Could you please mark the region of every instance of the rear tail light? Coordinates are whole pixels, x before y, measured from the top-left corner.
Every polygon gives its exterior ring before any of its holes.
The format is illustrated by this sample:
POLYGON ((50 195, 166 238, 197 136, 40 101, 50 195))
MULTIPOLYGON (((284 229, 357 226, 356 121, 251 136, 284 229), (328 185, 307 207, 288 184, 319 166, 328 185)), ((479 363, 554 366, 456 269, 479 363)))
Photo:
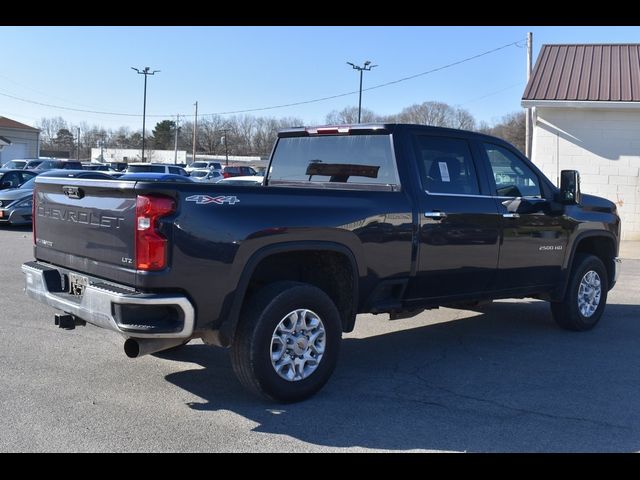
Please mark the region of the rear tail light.
POLYGON ((315 135, 327 135, 350 134, 350 127, 346 126, 337 126, 335 127, 327 127, 307 128, 306 131, 308 134, 315 135))
POLYGON ((230 173, 226 172, 223 172, 223 176, 224 178, 228 178, 230 177, 230 173))
POLYGON ((135 236, 136 268, 140 270, 159 270, 164 269, 167 265, 167 239, 158 232, 159 219, 172 213, 175 211, 175 201, 169 197, 148 195, 138 195, 136 203, 136 232, 135 236))

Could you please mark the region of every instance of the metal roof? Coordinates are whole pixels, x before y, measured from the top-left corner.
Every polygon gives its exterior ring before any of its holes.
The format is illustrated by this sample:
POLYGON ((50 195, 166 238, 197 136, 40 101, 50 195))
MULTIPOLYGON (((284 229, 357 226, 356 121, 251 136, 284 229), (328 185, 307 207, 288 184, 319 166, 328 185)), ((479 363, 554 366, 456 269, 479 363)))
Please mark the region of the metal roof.
POLYGON ((39 129, 29 126, 6 117, 0 116, 0 128, 8 128, 25 130, 34 131, 39 131, 39 129))
POLYGON ((523 94, 522 100, 619 102, 640 102, 640 44, 554 44, 542 46, 532 74, 523 94))

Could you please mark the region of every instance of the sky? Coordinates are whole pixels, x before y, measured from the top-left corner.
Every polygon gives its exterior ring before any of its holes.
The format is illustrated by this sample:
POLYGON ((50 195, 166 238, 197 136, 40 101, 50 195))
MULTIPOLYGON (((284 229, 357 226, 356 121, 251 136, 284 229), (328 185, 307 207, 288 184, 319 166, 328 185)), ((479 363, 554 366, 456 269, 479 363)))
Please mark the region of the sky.
POLYGON ((306 125, 322 124, 329 112, 358 104, 359 73, 345 62, 362 65, 366 59, 378 66, 363 74, 362 106, 382 115, 397 113, 409 105, 430 101, 440 101, 469 110, 477 120, 495 123, 504 115, 521 109, 520 100, 526 84, 526 34, 533 31, 533 62, 544 43, 639 43, 640 27, 484 26, 473 27, 365 26, 166 27, 80 27, 32 27, 0 27, 0 44, 3 48, 0 76, 0 115, 34 126, 40 118, 61 116, 71 123, 85 122, 113 129, 124 126, 141 131, 144 77, 130 68, 161 70, 147 80, 147 132, 159 121, 180 115, 193 115, 196 100, 199 115, 243 111, 308 101, 349 93, 338 98, 246 113, 258 116, 301 118, 306 125), (368 87, 397 82, 368 91, 368 87), (68 109, 100 111, 109 115, 68 109), (439 70, 407 79, 435 69, 439 70))

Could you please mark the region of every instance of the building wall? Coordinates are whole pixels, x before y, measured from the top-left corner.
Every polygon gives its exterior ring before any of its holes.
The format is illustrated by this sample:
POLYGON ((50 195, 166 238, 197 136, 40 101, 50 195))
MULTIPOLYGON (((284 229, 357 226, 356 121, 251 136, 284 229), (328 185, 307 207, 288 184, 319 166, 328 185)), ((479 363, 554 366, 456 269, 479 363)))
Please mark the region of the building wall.
MULTIPOLYGON (((91 148, 91 161, 100 161, 100 156, 102 153, 104 162, 141 162, 141 149, 128 149, 106 148, 102 149, 98 148, 91 148)), ((145 153, 146 161, 156 163, 169 163, 173 164, 175 160, 175 150, 157 150, 145 148, 145 153)), ((186 151, 182 150, 178 150, 177 155, 177 163, 186 163, 186 151)))
POLYGON ((39 155, 39 133, 35 131, 7 128, 0 128, 0 136, 7 138, 12 144, 4 148, 0 153, 0 164, 5 163, 16 158, 37 158, 39 155))
POLYGON ((639 180, 640 160, 640 110, 631 110, 566 108, 541 108, 536 108, 532 147, 532 160, 557 186, 559 173, 562 169, 574 169, 580 171, 582 192, 604 197, 616 203, 622 220, 622 239, 640 240, 640 184, 639 180))

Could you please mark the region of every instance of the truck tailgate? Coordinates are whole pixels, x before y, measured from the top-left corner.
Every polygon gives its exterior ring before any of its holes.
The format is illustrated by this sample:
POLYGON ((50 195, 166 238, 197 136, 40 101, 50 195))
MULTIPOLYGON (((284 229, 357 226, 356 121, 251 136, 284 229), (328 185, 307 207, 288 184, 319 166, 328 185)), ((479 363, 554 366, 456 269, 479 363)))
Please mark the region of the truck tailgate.
POLYGON ((136 201, 135 182, 123 182, 108 180, 44 178, 36 180, 34 200, 34 221, 35 255, 38 259, 96 276, 131 285, 135 285, 135 239, 134 234, 136 201))

